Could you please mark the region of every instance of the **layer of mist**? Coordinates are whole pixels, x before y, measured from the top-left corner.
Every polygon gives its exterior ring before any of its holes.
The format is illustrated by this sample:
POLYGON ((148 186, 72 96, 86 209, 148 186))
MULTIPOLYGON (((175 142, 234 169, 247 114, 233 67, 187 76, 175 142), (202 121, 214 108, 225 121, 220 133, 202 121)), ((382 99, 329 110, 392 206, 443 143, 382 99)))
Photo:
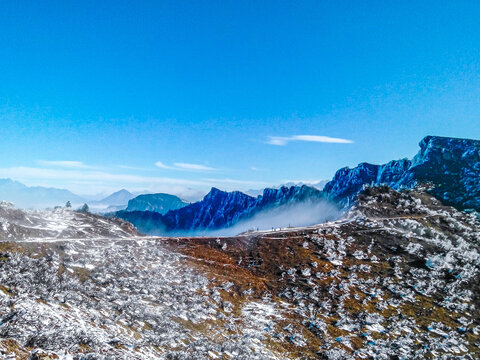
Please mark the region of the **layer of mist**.
POLYGON ((172 232, 161 234, 165 236, 232 236, 249 231, 254 231, 269 230, 281 228, 310 226, 328 221, 339 219, 343 214, 335 204, 326 200, 316 200, 291 204, 287 204, 277 207, 271 209, 267 209, 258 213, 252 217, 239 222, 231 227, 213 230, 182 232, 172 232))

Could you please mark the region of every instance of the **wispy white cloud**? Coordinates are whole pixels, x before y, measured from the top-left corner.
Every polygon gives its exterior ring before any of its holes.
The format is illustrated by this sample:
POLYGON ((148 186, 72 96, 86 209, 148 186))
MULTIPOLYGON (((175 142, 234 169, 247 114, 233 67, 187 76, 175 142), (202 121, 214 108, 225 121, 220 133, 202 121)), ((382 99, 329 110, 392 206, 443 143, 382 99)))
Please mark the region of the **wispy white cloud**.
POLYGON ((296 135, 288 137, 269 136, 266 142, 267 144, 279 146, 285 146, 290 142, 299 141, 308 142, 331 143, 339 143, 344 144, 353 143, 353 141, 347 139, 330 137, 326 136, 312 135, 296 135))
POLYGON ((179 162, 174 163, 173 166, 171 166, 167 165, 160 161, 156 161, 155 165, 160 168, 173 170, 194 171, 207 172, 214 171, 218 171, 219 169, 200 164, 196 164, 179 162))
POLYGON ((93 169, 94 167, 87 165, 84 163, 80 161, 55 161, 39 160, 36 162, 40 165, 50 167, 70 168, 77 169, 93 169))
POLYGON ((198 171, 215 171, 219 169, 217 169, 200 164, 182 163, 174 163, 174 166, 180 169, 198 171))
POLYGON ((319 179, 315 180, 307 179, 306 181, 305 179, 299 180, 293 180, 287 179, 289 180, 282 180, 282 183, 287 184, 291 184, 289 183, 296 184, 300 184, 311 185, 320 183, 326 181, 326 180, 319 179))
POLYGON ((160 167, 158 168, 169 169, 173 169, 173 167, 169 166, 168 166, 162 162, 161 161, 157 161, 155 164, 155 166, 160 167))
POLYGON ((252 186, 261 187, 266 186, 269 184, 264 182, 259 181, 239 180, 227 178, 218 179, 216 178, 204 178, 200 180, 210 183, 221 184, 226 185, 226 184, 230 185, 243 186, 252 186))
POLYGON ((43 179, 68 180, 87 181, 99 181, 125 183, 129 184, 134 183, 157 183, 172 184, 195 185, 201 185, 204 183, 194 180, 188 180, 175 178, 143 176, 137 175, 112 173, 103 171, 83 170, 73 170, 44 168, 26 167, 19 166, 21 167, 0 168, 0 177, 6 177, 18 179, 26 179, 30 178, 43 179))
POLYGON ((252 166, 249 168, 253 171, 269 171, 269 169, 265 168, 261 168, 253 166, 252 166))
POLYGON ((117 165, 118 168, 127 170, 144 171, 151 171, 152 169, 153 168, 141 167, 126 165, 117 165))

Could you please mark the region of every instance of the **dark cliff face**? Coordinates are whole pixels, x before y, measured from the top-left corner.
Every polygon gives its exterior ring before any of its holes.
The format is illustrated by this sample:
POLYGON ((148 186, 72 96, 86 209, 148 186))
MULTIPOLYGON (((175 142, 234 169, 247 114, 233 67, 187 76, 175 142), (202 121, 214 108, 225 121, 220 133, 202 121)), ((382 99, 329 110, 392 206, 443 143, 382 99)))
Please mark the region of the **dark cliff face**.
POLYGON ((256 207, 257 209, 274 204, 275 205, 281 205, 293 201, 303 201, 309 199, 318 199, 323 198, 323 194, 320 190, 304 185, 300 186, 296 186, 286 187, 284 186, 278 189, 274 189, 270 188, 265 189, 263 195, 257 198, 256 207))
POLYGON ((225 192, 213 187, 210 192, 205 196, 203 200, 185 207, 181 209, 167 212, 162 219, 167 231, 176 230, 214 229, 231 225, 238 218, 239 214, 243 212, 255 203, 255 198, 237 191, 233 192, 225 192))
POLYGON ((363 163, 353 169, 343 168, 336 173, 332 181, 325 185, 324 190, 328 197, 346 206, 350 206, 358 193, 364 185, 379 184, 385 184, 395 189, 404 188, 411 188, 420 183, 430 183, 432 187, 430 192, 445 203, 461 209, 474 209, 480 212, 480 141, 474 140, 427 136, 420 143, 420 150, 413 160, 404 159, 400 160, 395 160, 383 165, 376 165, 363 163))
POLYGON ((379 166, 367 163, 362 163, 353 169, 343 168, 337 171, 332 181, 326 184, 323 191, 330 196, 334 201, 342 203, 344 205, 350 205, 351 202, 356 194, 362 189, 363 185, 376 182, 379 166))
POLYGON ((365 185, 386 184, 394 188, 398 188, 398 184, 405 175, 412 162, 406 158, 400 160, 395 160, 383 165, 377 165, 366 163, 362 163, 353 169, 347 168, 340 169, 335 175, 332 181, 326 184, 323 191, 332 199, 346 206, 352 205, 355 198, 365 185))
POLYGON ((323 198, 322 192, 316 189, 306 186, 293 186, 291 187, 282 187, 278 189, 265 189, 263 195, 256 198, 237 191, 233 192, 225 192, 214 188, 206 195, 202 201, 190 205, 178 210, 169 212, 162 218, 167 230, 184 230, 217 229, 230 226, 241 220, 245 220, 259 212, 259 211, 293 202, 298 202, 306 200, 313 200, 323 198))
POLYGON ((411 171, 413 177, 421 181, 427 181, 431 182, 435 185, 430 192, 446 204, 455 206, 462 209, 474 209, 480 212, 480 141, 475 140, 434 137, 429 136, 423 139, 420 144, 421 150, 413 160, 411 171))

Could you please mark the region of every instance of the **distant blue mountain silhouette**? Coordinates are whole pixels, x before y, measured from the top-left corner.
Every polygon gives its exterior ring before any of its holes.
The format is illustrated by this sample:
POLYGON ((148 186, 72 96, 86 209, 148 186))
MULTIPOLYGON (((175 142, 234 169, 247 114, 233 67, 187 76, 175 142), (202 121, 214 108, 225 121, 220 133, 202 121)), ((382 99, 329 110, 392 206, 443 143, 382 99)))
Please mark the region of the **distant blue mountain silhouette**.
POLYGON ((14 203, 16 207, 25 209, 34 208, 41 208, 52 207, 58 205, 65 205, 66 201, 70 201, 74 204, 79 204, 85 202, 85 199, 69 191, 64 189, 50 188, 38 186, 33 187, 29 187, 17 181, 9 179, 0 179, 0 200, 3 200, 14 203))

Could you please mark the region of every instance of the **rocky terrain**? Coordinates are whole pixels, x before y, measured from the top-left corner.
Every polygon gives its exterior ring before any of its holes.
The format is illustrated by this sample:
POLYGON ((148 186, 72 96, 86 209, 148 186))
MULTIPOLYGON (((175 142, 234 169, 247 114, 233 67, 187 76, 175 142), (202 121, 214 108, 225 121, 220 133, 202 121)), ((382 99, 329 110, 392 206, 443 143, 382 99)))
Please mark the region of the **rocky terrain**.
POLYGON ((45 358, 76 359, 382 359, 476 359, 480 357, 480 274, 480 226, 477 217, 444 205, 423 189, 395 191, 387 187, 366 188, 344 219, 310 227, 247 233, 236 237, 156 238, 4 241, 0 243, 0 355, 10 359, 45 358))
POLYGON ((77 238, 81 239, 88 238, 111 237, 116 237, 123 238, 141 235, 132 224, 117 218, 108 219, 104 217, 86 212, 75 211, 65 208, 57 208, 53 210, 35 211, 26 211, 15 208, 13 204, 4 201, 0 203, 0 239, 22 240, 24 239, 51 238, 56 239, 77 238))

